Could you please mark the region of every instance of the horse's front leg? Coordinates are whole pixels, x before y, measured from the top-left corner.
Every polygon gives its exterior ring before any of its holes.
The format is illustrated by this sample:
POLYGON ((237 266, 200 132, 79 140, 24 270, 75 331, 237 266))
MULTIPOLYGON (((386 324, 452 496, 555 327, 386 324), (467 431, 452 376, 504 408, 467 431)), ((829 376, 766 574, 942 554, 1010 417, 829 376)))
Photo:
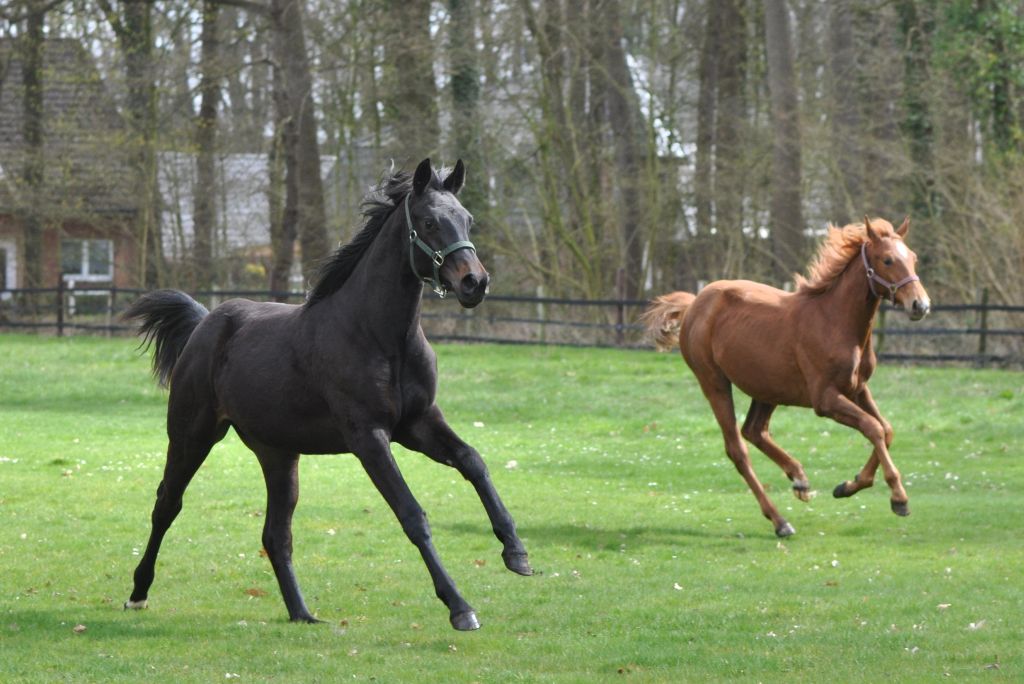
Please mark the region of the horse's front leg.
POLYGON ((350 445, 372 481, 394 512, 408 538, 419 550, 433 581, 436 594, 450 610, 450 622, 455 629, 464 631, 478 629, 480 625, 473 609, 462 597, 442 564, 432 541, 431 530, 425 513, 410 491, 391 453, 389 436, 385 430, 375 429, 365 434, 354 437, 350 445))
POLYGON ((521 575, 533 575, 533 570, 529 564, 527 551, 517 533, 515 522, 495 489, 485 463, 477 451, 462 440, 446 422, 439 408, 435 404, 396 436, 396 441, 409 448, 423 453, 437 462, 456 468, 463 477, 473 485, 488 515, 495 535, 503 545, 502 559, 508 569, 521 575))
MULTIPOLYGON (((873 484, 875 475, 879 465, 879 459, 874 450, 861 470, 852 481, 845 481, 836 486, 832 494, 837 498, 849 497, 864 489, 870 488, 873 484)), ((864 386, 863 390, 856 398, 856 403, 870 415, 880 422, 883 428, 885 445, 887 449, 891 446, 894 434, 891 424, 883 418, 868 388, 864 386)))
MULTIPOLYGON (((840 423, 857 429, 874 445, 873 453, 861 473, 873 473, 877 465, 881 465, 887 483, 891 490, 891 507, 894 513, 903 516, 909 515, 908 497, 902 484, 901 477, 888 451, 887 442, 891 441, 891 427, 887 432, 886 423, 834 389, 826 393, 820 405, 814 408, 821 414, 829 416, 840 423)), ((846 483, 842 483, 843 490, 839 492, 839 486, 833 493, 837 496, 847 496, 859 490, 862 485, 846 493, 846 483)))

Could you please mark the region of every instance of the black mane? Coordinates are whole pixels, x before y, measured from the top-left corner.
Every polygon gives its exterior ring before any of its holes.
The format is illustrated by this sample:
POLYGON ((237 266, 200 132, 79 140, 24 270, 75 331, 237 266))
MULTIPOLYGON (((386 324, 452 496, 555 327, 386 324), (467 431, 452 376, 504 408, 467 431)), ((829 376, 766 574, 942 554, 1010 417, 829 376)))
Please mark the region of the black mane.
MULTIPOLYGON (((412 191, 412 175, 405 171, 399 171, 386 176, 364 197, 361 207, 365 223, 359 233, 348 243, 342 246, 319 267, 316 277, 305 304, 307 308, 337 292, 345 283, 362 257, 399 204, 412 191)), ((442 174, 447 175, 448 169, 434 170, 428 187, 438 191, 444 191, 442 174)))

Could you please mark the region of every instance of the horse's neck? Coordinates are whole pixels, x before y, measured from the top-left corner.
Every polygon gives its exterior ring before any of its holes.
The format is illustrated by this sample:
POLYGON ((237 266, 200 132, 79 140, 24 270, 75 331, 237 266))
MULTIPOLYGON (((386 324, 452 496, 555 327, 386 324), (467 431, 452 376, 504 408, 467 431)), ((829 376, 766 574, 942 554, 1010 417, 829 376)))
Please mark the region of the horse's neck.
POLYGON ((870 292, 866 270, 858 255, 839 277, 835 287, 830 290, 828 297, 829 316, 833 319, 836 326, 846 327, 850 335, 858 340, 859 345, 865 346, 870 342, 874 319, 880 304, 880 299, 870 292))
POLYGON ((371 328, 375 337, 382 342, 393 339, 399 345, 418 330, 420 322, 420 308, 422 296, 422 283, 411 271, 408 239, 402 225, 398 225, 402 212, 394 212, 357 264, 349 280, 341 290, 332 296, 346 300, 338 303, 346 315, 358 321, 360 326, 371 328))

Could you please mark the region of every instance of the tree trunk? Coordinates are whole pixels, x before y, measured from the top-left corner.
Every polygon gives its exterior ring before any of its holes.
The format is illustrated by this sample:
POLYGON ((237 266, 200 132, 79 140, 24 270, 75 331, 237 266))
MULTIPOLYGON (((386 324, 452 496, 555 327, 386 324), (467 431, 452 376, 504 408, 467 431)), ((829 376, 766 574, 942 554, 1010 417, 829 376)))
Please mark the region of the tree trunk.
POLYGON ((830 184, 831 204, 831 220, 838 225, 845 225, 865 210, 861 174, 864 161, 862 152, 858 148, 858 140, 862 138, 859 110, 856 58, 849 0, 834 0, 830 6, 828 41, 830 47, 828 64, 832 114, 830 123, 832 180, 830 184))
POLYGON ((23 105, 22 131, 25 153, 22 172, 23 196, 20 205, 25 241, 25 258, 24 285, 29 288, 43 287, 42 276, 42 251, 44 222, 42 211, 45 204, 42 198, 44 179, 44 119, 43 92, 44 12, 34 5, 30 5, 27 12, 25 34, 18 40, 22 63, 23 105))
POLYGON ((929 10, 923 7, 920 13, 915 0, 902 0, 897 7, 900 18, 900 27, 904 37, 904 110, 903 131, 909 143, 913 171, 909 174, 911 210, 914 216, 924 219, 932 214, 932 196, 934 184, 934 168, 933 157, 934 133, 926 90, 929 79, 930 40, 935 24, 928 15, 929 10))
POLYGON ((438 154, 440 136, 437 95, 434 73, 434 55, 430 29, 430 3, 404 0, 389 0, 388 16, 393 29, 386 45, 384 112, 386 124, 390 129, 390 135, 385 141, 385 153, 401 166, 412 168, 424 158, 438 154))
POLYGON ((604 30, 604 73, 607 80, 607 124, 614 144, 616 167, 611 176, 618 185, 619 210, 617 222, 621 231, 622 255, 621 267, 625 269, 625 297, 631 299, 639 298, 644 282, 643 259, 645 235, 645 223, 642 200, 645 149, 644 126, 624 48, 625 35, 618 2, 613 0, 604 5, 600 14, 604 30))
POLYGON ((274 45, 278 66, 282 70, 289 114, 296 127, 295 146, 295 162, 297 197, 297 227, 302 255, 302 271, 307 282, 314 278, 319 264, 329 253, 326 223, 323 186, 320 171, 320 159, 315 108, 312 92, 312 79, 307 54, 303 27, 302 4, 297 0, 271 0, 270 14, 274 33, 274 45))
POLYGON ((450 19, 448 52, 452 71, 450 84, 454 156, 463 160, 471 177, 461 195, 461 201, 479 223, 487 224, 484 215, 488 207, 487 195, 488 181, 483 162, 480 116, 478 106, 480 94, 478 60, 475 25, 476 20, 474 3, 470 0, 448 0, 450 19))
POLYGON ((718 4, 713 0, 709 0, 706 12, 704 39, 700 50, 699 71, 699 89, 697 107, 697 122, 694 188, 696 216, 696 230, 700 240, 711 233, 712 226, 713 170, 713 157, 715 122, 715 110, 717 91, 717 65, 719 34, 719 17, 718 4))
POLYGON ((274 296, 277 301, 288 301, 284 294, 290 291, 290 275, 294 258, 294 250, 297 233, 298 209, 298 193, 295 154, 296 127, 290 113, 289 105, 283 82, 284 74, 282 69, 275 67, 272 77, 273 98, 275 107, 275 134, 271 145, 268 162, 269 174, 268 204, 270 213, 271 261, 269 276, 269 286, 272 292, 282 293, 274 296))
POLYGON ((773 146, 770 215, 771 240, 776 276, 783 283, 804 264, 804 228, 801 203, 801 137, 789 13, 785 0, 765 0, 765 26, 773 136, 773 146))
POLYGON ((196 185, 193 190, 194 204, 193 287, 199 290, 208 290, 214 282, 213 248, 216 214, 215 210, 216 186, 215 151, 217 127, 217 109, 220 92, 218 20, 219 7, 215 0, 204 0, 202 9, 201 60, 200 66, 201 76, 199 87, 201 102, 195 130, 195 141, 197 150, 196 165, 196 185))
POLYGON ((152 4, 147 2, 125 2, 123 6, 123 19, 115 18, 117 34, 124 54, 128 94, 127 99, 127 119, 134 135, 133 165, 135 169, 135 196, 138 203, 136 221, 140 260, 136 279, 150 287, 160 283, 164 269, 163 262, 160 223, 160 203, 157 174, 156 142, 157 130, 157 100, 153 58, 152 4))
POLYGON ((746 123, 746 99, 747 33, 744 0, 714 0, 714 11, 721 12, 719 20, 720 38, 718 49, 715 167, 715 224, 719 237, 718 244, 724 243, 724 254, 716 255, 720 271, 717 277, 733 277, 743 272, 746 241, 742 231, 745 168, 748 161, 745 157, 744 134, 746 123))

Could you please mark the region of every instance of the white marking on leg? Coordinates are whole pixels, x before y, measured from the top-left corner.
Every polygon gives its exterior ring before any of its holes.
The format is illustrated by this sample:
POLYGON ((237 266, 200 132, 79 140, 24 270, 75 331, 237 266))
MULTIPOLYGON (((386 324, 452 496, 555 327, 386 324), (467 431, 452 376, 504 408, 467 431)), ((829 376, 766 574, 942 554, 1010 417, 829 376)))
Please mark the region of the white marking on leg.
POLYGON ((139 610, 146 609, 148 604, 147 598, 140 601, 133 601, 129 600, 125 602, 124 607, 125 610, 139 610))

